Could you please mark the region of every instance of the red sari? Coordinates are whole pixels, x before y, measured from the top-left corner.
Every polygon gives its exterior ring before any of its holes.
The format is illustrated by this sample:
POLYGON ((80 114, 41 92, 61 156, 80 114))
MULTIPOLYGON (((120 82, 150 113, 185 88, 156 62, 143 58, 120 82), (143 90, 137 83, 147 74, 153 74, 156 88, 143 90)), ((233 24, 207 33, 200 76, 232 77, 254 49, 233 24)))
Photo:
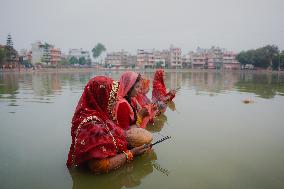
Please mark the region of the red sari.
POLYGON ((148 93, 150 84, 150 80, 143 78, 142 78, 141 82, 141 86, 139 94, 135 97, 141 109, 142 108, 146 108, 149 114, 149 116, 147 116, 142 119, 142 123, 141 123, 140 127, 145 128, 146 128, 147 125, 149 121, 152 122, 156 114, 156 111, 154 105, 150 103, 152 102, 150 100, 146 95, 148 93))
POLYGON ((129 103, 125 98, 125 97, 131 88, 135 83, 138 77, 138 73, 131 71, 126 71, 121 75, 119 83, 121 83, 120 84, 117 96, 117 102, 114 108, 115 118, 120 127, 124 129, 124 130, 128 130, 130 127, 130 125, 132 125, 136 123, 135 113, 137 114, 137 105, 133 99, 131 99, 132 107, 129 103), (136 112, 134 113, 135 110, 136 112))
POLYGON ((138 95, 135 97, 141 107, 145 106, 146 105, 151 103, 150 99, 148 98, 146 94, 148 93, 150 84, 150 80, 143 78, 142 77, 141 84, 141 89, 138 95))
POLYGON ((127 143, 124 131, 115 124, 112 120, 112 115, 111 117, 113 103, 115 102, 118 87, 118 83, 104 76, 97 76, 90 80, 86 86, 77 106, 73 117, 71 130, 72 142, 68 156, 68 159, 66 165, 69 168, 75 165, 78 166, 91 159, 102 159, 112 157, 121 152, 127 149, 127 143))
POLYGON ((153 84, 152 97, 152 101, 155 102, 160 101, 165 102, 168 100, 166 99, 171 100, 176 96, 166 91, 166 88, 163 77, 164 73, 164 70, 160 69, 156 71, 154 77, 153 84))

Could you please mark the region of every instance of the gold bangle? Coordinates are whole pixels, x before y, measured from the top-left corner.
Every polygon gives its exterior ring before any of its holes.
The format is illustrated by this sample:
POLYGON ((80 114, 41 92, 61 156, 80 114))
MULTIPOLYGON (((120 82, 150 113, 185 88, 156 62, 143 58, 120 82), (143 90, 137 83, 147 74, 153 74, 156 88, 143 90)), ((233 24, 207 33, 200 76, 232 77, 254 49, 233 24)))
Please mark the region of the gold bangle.
POLYGON ((140 126, 142 123, 142 118, 138 115, 136 123, 136 125, 140 126))

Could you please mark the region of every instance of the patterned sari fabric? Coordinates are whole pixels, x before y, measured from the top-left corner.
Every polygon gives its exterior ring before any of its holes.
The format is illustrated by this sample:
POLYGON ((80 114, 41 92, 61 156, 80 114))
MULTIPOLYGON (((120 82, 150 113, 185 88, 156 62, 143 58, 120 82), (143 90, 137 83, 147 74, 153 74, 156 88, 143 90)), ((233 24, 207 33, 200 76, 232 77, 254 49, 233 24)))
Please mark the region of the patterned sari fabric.
POLYGON ((71 130, 72 142, 68 156, 68 159, 66 164, 68 168, 74 166, 78 166, 91 159, 102 159, 115 156, 116 154, 128 149, 127 148, 127 143, 124 131, 117 126, 112 120, 112 112, 113 104, 116 100, 116 96, 118 87, 118 83, 109 78, 102 76, 97 76, 90 80, 86 86, 77 106, 73 117, 71 130))
POLYGON ((164 73, 164 70, 160 69, 156 71, 154 77, 153 84, 152 97, 152 101, 155 102, 159 101, 166 102, 168 97, 170 101, 171 100, 176 96, 171 94, 172 93, 167 93, 166 88, 163 77, 164 73))

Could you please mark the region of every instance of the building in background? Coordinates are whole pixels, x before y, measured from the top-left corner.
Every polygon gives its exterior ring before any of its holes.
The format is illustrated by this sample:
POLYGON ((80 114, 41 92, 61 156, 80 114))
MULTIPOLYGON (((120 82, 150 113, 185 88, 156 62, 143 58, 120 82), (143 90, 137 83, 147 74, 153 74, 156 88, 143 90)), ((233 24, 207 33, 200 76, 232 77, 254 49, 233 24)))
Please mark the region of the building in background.
POLYGON ((61 50, 57 48, 50 48, 50 59, 51 65, 56 66, 57 66, 61 59, 61 50))
POLYGON ((236 53, 235 53, 231 51, 226 51, 225 53, 224 51, 223 58, 223 69, 240 69, 240 64, 236 59, 236 53))
POLYGON ((26 68, 30 68, 33 67, 32 62, 32 52, 27 50, 28 49, 21 49, 19 52, 19 60, 22 66, 26 68))
POLYGON ((205 69, 207 66, 207 58, 205 54, 199 54, 197 53, 193 55, 192 58, 192 68, 195 69, 205 69))
POLYGON ((33 65, 43 63, 44 49, 45 44, 39 41, 36 42, 31 44, 32 48, 31 47, 32 57, 32 62, 31 62, 33 65))
POLYGON ((154 50, 148 50, 142 49, 138 49, 137 52, 137 66, 140 68, 144 68, 142 69, 149 68, 154 68, 155 57, 154 56, 154 50))
POLYGON ((122 51, 107 53, 106 56, 105 61, 106 67, 115 67, 117 68, 130 66, 127 64, 129 63, 128 61, 128 57, 129 53, 123 50, 120 50, 122 51))
MULTIPOLYGON (((195 52, 190 52, 189 58, 191 62, 191 66, 192 68, 201 69, 240 69, 240 64, 236 59, 236 53, 229 51, 231 52, 226 51, 224 48, 214 47, 214 46, 209 49, 203 49, 198 47, 195 52)), ((186 60, 187 62, 187 58, 183 58, 186 60)))
POLYGON ((181 52, 182 54, 181 48, 175 47, 172 45, 170 47, 170 65, 169 63, 170 68, 182 68, 182 57, 181 52))
POLYGON ((90 65, 91 63, 91 57, 89 51, 84 50, 81 48, 79 49, 70 49, 68 54, 67 57, 69 59, 73 57, 75 57, 79 62, 80 57, 81 59, 83 56, 86 61, 86 63, 90 65))
POLYGON ((127 65, 132 66, 130 67, 135 68, 137 64, 137 55, 130 55, 130 53, 127 57, 127 65))
POLYGON ((31 49, 31 62, 33 65, 40 64, 47 66, 57 66, 59 62, 61 59, 61 51, 59 48, 55 48, 54 45, 49 44, 45 42, 46 43, 40 42, 42 41, 38 41, 36 42, 31 44, 32 48, 31 49))

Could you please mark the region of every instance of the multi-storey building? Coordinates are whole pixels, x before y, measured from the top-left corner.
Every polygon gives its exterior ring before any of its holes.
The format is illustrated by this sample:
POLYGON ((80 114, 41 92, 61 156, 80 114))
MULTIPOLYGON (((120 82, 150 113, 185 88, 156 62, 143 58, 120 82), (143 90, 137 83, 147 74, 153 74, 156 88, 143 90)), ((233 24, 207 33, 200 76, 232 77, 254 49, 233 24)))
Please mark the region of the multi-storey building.
POLYGON ((175 46, 171 45, 170 50, 170 67, 173 68, 182 68, 182 63, 181 48, 173 47, 175 46))
POLYGON ((32 57, 32 64, 43 63, 44 49, 45 44, 41 43, 43 42, 38 41, 36 42, 31 44, 32 48, 31 47, 32 57))
POLYGON ((161 59, 165 60, 165 66, 166 68, 170 68, 170 51, 168 50, 162 50, 160 53, 160 55, 161 59))
POLYGON ((223 68, 226 69, 240 69, 240 64, 236 59, 236 53, 229 51, 225 52, 224 51, 223 60, 223 68))
POLYGON ((182 56, 182 67, 185 68, 192 68, 192 64, 193 60, 192 62, 194 53, 195 52, 191 51, 190 52, 182 56))
POLYGON ((198 69, 202 68, 203 69, 207 67, 207 58, 205 54, 194 54, 192 58, 192 68, 200 68, 198 69))
POLYGON ((36 64, 39 63, 48 65, 49 63, 54 66, 56 66, 61 59, 61 50, 57 48, 53 47, 55 46, 50 44, 37 41, 39 42, 32 43, 31 46, 32 46, 31 53, 31 62, 32 64, 36 64))
POLYGON ((109 67, 115 67, 119 68, 117 67, 127 66, 127 59, 128 53, 126 51, 122 50, 118 52, 115 52, 107 53, 105 60, 105 64, 109 67))
POLYGON ((51 60, 50 58, 51 65, 56 66, 57 66, 59 62, 61 59, 61 53, 60 49, 56 48, 51 48, 50 51, 51 60))
POLYGON ((150 50, 138 49, 137 52, 137 66, 140 68, 154 68, 155 64, 154 63, 155 61, 154 50, 150 50))
POLYGON ((127 58, 127 65, 133 67, 135 67, 137 64, 137 56, 135 55, 128 55, 127 58))

